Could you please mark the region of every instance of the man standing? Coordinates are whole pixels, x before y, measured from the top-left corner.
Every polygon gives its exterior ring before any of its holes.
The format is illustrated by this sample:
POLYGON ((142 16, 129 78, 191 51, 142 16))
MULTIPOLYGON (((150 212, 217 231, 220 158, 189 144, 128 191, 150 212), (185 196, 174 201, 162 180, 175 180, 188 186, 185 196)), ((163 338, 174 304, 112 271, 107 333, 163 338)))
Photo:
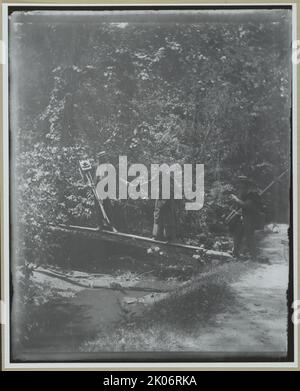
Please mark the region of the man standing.
POLYGON ((235 257, 239 257, 243 240, 245 237, 246 244, 252 259, 257 259, 257 249, 255 237, 255 229, 257 229, 258 222, 260 214, 260 197, 255 191, 251 191, 252 182, 245 176, 238 176, 239 198, 231 193, 231 197, 235 202, 240 209, 241 207, 241 216, 235 215, 236 220, 235 223, 232 227, 231 231, 233 235, 234 247, 233 253, 235 257))
POLYGON ((155 200, 154 215, 153 233, 153 237, 157 240, 164 240, 171 241, 176 239, 176 216, 174 194, 174 181, 172 177, 170 177, 170 199, 163 199, 162 194, 162 174, 160 176, 159 184, 160 182, 159 198, 155 200))

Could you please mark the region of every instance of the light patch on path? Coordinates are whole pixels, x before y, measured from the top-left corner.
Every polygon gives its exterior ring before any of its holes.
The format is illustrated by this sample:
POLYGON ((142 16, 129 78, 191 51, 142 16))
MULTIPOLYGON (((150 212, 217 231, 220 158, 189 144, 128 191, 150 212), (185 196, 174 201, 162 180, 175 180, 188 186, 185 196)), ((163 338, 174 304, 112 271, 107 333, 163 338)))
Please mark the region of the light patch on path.
POLYGON ((288 285, 288 267, 283 240, 287 240, 287 226, 281 225, 279 233, 269 234, 260 242, 262 255, 268 257, 270 264, 261 264, 255 269, 251 269, 239 277, 237 281, 229 283, 235 298, 231 307, 216 315, 214 327, 205 328, 201 330, 197 339, 183 341, 185 349, 194 349, 203 351, 234 352, 250 352, 254 353, 271 352, 280 354, 286 354, 287 348, 287 309, 286 292, 288 285))

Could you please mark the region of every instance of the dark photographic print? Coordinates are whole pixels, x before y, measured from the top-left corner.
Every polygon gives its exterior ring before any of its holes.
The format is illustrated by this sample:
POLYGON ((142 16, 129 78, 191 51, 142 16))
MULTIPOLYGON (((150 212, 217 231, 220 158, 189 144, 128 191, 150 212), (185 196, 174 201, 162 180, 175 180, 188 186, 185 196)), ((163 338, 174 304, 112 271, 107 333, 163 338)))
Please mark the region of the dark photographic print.
POLYGON ((293 299, 292 118, 292 7, 190 9, 66 10, 11 9, 8 16, 10 213, 10 359, 12 363, 127 362, 260 363, 293 362, 293 325, 289 308, 293 299))

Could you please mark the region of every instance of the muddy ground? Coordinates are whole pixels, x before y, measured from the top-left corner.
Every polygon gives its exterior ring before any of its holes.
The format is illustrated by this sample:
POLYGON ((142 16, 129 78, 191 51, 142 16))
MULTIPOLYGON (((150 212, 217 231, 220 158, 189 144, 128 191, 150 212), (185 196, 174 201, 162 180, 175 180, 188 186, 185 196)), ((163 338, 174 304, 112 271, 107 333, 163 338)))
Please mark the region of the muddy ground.
MULTIPOLYGON (((69 271, 67 275, 72 277, 71 282, 45 274, 42 270, 34 272, 34 281, 44 287, 45 293, 50 290, 55 292, 55 299, 45 304, 44 308, 46 321, 24 351, 51 353, 121 351, 177 351, 211 353, 258 353, 272 353, 276 357, 283 357, 287 350, 287 313, 286 292, 288 279, 287 226, 281 225, 278 232, 268 232, 261 235, 260 241, 261 255, 268 257, 268 262, 259 263, 247 259, 224 262, 211 260, 195 268, 196 273, 178 273, 178 266, 171 266, 176 272, 158 275, 149 266, 145 272, 121 271, 112 274, 90 273, 69 271), (73 284, 74 280, 90 284, 89 287, 73 284)), ((184 271, 187 266, 181 265, 184 271)), ((193 259, 191 265, 198 260, 193 259)), ((56 269, 58 273, 63 271, 56 269)))

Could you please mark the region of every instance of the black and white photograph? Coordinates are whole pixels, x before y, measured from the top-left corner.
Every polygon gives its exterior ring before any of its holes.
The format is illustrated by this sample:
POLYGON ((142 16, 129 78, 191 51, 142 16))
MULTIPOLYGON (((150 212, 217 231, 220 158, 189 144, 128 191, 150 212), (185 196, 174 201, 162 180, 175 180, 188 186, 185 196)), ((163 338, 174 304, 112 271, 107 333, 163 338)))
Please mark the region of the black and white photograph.
POLYGON ((7 22, 8 43, 9 241, 9 361, 18 364, 35 363, 172 362, 213 363, 292 363, 294 359, 294 327, 291 310, 294 298, 293 161, 293 70, 292 55, 293 11, 291 6, 245 7, 168 7, 159 9, 82 7, 22 7, 9 7, 7 22))

